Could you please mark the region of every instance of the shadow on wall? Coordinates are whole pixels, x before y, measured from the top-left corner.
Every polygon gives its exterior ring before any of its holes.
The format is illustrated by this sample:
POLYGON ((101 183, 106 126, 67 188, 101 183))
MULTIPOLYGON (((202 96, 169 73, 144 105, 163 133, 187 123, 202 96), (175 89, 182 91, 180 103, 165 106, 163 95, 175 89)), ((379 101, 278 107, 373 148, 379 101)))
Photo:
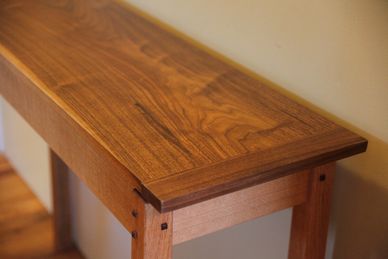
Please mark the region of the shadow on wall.
POLYGON ((70 193, 72 217, 72 225, 73 237, 78 247, 82 248, 82 252, 86 258, 100 259, 111 258, 130 258, 131 250, 130 246, 131 240, 130 234, 119 222, 113 215, 80 179, 72 173, 70 173, 70 193))
POLYGON ((361 133, 362 135, 367 137, 369 141, 368 151, 362 155, 342 161, 338 165, 334 191, 334 198, 333 203, 331 229, 334 229, 334 239, 328 242, 333 242, 333 259, 388 259, 388 144, 371 136, 361 133))

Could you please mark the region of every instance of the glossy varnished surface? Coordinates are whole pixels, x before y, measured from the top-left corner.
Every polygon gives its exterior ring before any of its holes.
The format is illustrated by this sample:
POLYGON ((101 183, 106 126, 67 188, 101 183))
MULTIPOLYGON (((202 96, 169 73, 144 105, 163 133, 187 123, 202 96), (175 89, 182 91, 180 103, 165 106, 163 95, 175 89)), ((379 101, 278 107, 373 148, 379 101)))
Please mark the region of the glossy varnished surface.
POLYGON ((2 0, 0 4, 0 53, 28 78, 59 107, 128 170, 140 183, 142 195, 160 210, 167 211, 274 178, 298 170, 349 156, 364 151, 366 147, 366 141, 292 101, 238 70, 191 45, 143 18, 121 3, 105 1, 40 1, 2 0))

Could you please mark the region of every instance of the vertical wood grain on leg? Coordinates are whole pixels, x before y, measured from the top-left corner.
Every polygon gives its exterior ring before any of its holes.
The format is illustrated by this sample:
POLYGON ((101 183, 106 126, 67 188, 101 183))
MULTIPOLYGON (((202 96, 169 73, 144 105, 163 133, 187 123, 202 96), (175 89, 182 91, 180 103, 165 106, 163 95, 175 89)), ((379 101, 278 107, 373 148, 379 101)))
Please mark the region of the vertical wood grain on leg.
POLYGON ((289 248, 289 259, 323 259, 325 255, 326 243, 329 220, 332 188, 334 179, 335 163, 330 163, 313 169, 310 176, 309 196, 306 202, 293 208, 292 224, 291 231, 291 236, 289 248))
POLYGON ((67 165, 50 149, 51 172, 52 176, 53 209, 54 239, 55 250, 58 251, 65 250, 73 245, 71 231, 71 219, 69 199, 69 190, 68 175, 69 173, 67 165))
POLYGON ((140 205, 140 211, 136 212, 138 220, 137 229, 132 232, 132 259, 172 259, 172 235, 173 231, 172 216, 172 212, 164 213, 160 213, 149 204, 140 205))

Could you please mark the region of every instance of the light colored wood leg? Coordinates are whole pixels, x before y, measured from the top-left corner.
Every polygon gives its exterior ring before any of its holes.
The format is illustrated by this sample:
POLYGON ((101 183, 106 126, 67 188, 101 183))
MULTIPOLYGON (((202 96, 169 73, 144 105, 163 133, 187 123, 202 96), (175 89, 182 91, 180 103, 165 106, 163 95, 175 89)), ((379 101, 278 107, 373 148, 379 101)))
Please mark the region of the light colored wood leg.
POLYGON ((140 207, 140 211, 136 211, 135 214, 138 222, 137 225, 137 229, 132 232, 132 259, 172 259, 172 244, 173 222, 172 213, 164 213, 162 214, 157 211, 149 204, 145 204, 140 207))
POLYGON ((54 211, 53 215, 54 233, 55 250, 58 251, 64 250, 70 248, 73 244, 71 232, 71 219, 69 199, 69 192, 68 175, 69 171, 67 165, 50 149, 51 172, 52 176, 53 207, 54 211))
POLYGON ((293 208, 292 224, 291 231, 291 236, 289 248, 289 259, 323 259, 325 255, 326 243, 328 227, 332 188, 334 179, 335 163, 330 163, 313 169, 310 176, 310 185, 308 198, 306 202, 293 208))

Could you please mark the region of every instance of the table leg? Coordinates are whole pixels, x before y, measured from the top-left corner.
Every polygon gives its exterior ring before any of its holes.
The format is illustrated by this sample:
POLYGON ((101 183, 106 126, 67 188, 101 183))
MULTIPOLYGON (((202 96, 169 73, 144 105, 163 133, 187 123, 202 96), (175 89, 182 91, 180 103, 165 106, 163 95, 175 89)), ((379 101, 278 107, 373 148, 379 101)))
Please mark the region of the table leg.
POLYGON ((292 224, 291 231, 291 236, 289 248, 289 259, 322 259, 325 257, 326 243, 329 219, 332 188, 334 179, 335 163, 330 163, 313 169, 310 176, 309 193, 306 202, 293 208, 292 224))
POLYGON ((172 213, 160 213, 154 209, 150 204, 142 204, 139 211, 134 211, 133 213, 137 219, 137 229, 132 232, 132 259, 172 259, 172 236, 173 230, 172 217, 172 213))
POLYGON ((72 246, 73 242, 71 232, 71 219, 69 199, 69 187, 68 178, 69 170, 67 166, 54 152, 55 151, 50 150, 50 157, 52 180, 53 206, 54 211, 53 214, 54 236, 54 240, 55 250, 58 251, 64 250, 72 246))

